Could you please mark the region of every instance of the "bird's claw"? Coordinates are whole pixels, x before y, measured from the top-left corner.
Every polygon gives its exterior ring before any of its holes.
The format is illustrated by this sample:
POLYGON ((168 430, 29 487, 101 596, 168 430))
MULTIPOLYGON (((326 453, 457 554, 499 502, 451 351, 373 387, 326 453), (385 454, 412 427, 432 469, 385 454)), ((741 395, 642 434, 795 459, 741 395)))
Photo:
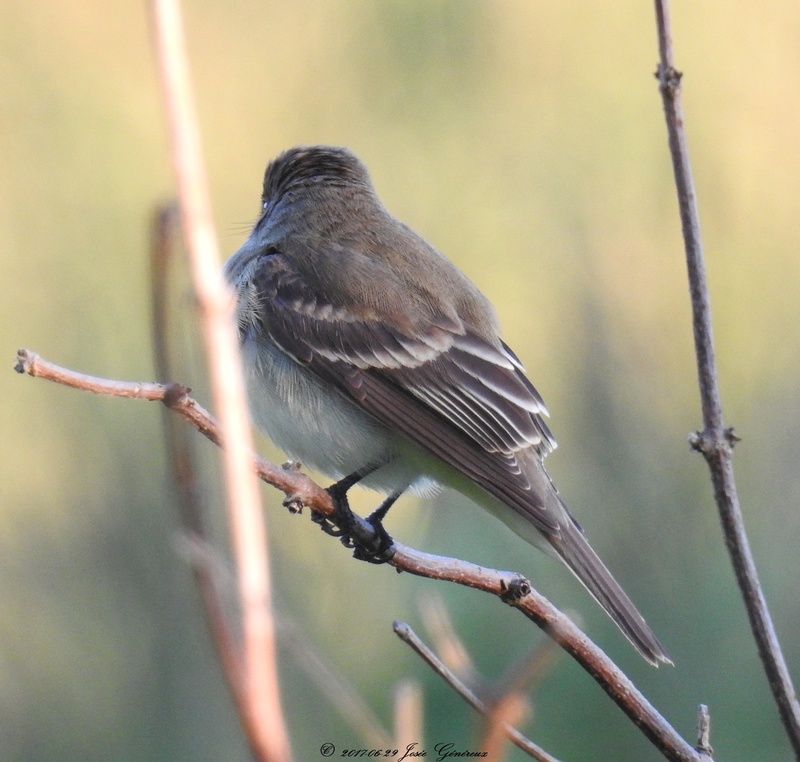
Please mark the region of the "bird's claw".
POLYGON ((354 558, 372 563, 384 563, 390 560, 394 554, 393 541, 384 528, 381 522, 382 514, 375 513, 364 519, 354 514, 350 507, 345 493, 334 485, 326 490, 331 497, 335 509, 330 517, 314 512, 311 519, 328 535, 338 537, 344 546, 353 550, 354 558))
POLYGON ((358 520, 363 523, 357 525, 359 530, 368 536, 362 537, 361 541, 353 544, 355 558, 375 564, 381 564, 390 561, 394 555, 395 551, 393 539, 386 531, 378 517, 369 516, 366 520, 358 520), (369 527, 368 531, 364 532, 369 527))

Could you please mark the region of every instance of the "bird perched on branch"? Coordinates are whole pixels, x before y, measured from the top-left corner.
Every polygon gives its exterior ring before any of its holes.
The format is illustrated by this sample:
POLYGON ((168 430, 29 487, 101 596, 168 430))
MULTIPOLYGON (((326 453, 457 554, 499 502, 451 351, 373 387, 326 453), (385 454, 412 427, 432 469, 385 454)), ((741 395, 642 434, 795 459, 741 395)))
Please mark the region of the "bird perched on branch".
POLYGON ((649 663, 669 662, 665 651, 636 608, 594 552, 543 468, 543 458, 557 445, 543 418, 547 408, 514 353, 501 341, 495 309, 466 276, 420 236, 392 216, 377 197, 365 166, 347 149, 323 146, 289 148, 268 165, 264 178, 261 214, 245 244, 226 262, 224 273, 237 295, 237 318, 250 404, 257 425, 286 453, 338 481, 328 489, 338 507, 332 521, 318 520, 328 532, 344 534, 362 557, 383 561, 391 555, 391 542, 380 521, 403 491, 431 492, 438 484, 453 487, 502 520, 518 535, 563 560, 649 663), (376 531, 372 542, 361 541, 347 503, 347 490, 356 483, 387 495, 383 503, 367 521, 376 531))

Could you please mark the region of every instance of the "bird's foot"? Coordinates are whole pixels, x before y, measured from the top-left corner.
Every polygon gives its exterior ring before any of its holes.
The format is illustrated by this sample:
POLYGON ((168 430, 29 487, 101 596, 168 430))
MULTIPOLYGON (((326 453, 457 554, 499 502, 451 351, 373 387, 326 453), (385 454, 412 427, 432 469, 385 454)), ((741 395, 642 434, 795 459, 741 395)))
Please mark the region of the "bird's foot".
POLYGON ((390 560, 394 553, 393 541, 384 528, 381 522, 388 507, 381 506, 366 519, 360 517, 351 510, 347 497, 347 487, 337 483, 326 489, 331 497, 334 507, 333 513, 328 516, 316 512, 312 513, 312 519, 327 534, 339 538, 344 546, 352 549, 355 558, 373 563, 384 563, 390 560))
POLYGON ((351 536, 353 538, 354 558, 376 564, 387 563, 394 555, 394 541, 385 529, 382 523, 382 515, 378 515, 380 508, 364 519, 357 517, 358 521, 355 530, 351 536))

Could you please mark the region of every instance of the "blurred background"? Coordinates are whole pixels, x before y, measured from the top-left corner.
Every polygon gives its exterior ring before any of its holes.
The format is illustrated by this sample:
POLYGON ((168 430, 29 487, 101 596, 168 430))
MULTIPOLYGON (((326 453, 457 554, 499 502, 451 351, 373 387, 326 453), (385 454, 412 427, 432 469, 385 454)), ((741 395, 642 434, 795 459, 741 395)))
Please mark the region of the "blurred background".
MULTIPOLYGON (((657 55, 652 3, 345 0, 282 2, 195 0, 185 10, 195 90, 222 251, 235 251, 258 212, 261 177, 268 159, 298 142, 347 145, 363 158, 386 205, 464 269, 498 307, 506 336, 549 405, 559 446, 547 467, 596 548, 663 640, 676 666, 654 670, 644 663, 567 572, 456 495, 427 502, 404 501, 389 515, 388 530, 407 545, 525 574, 557 605, 580 613, 585 628, 688 740, 693 741, 697 704, 709 704, 717 759, 780 760, 789 755, 727 560, 704 461, 685 442, 700 420, 683 252, 655 68, 657 55)), ((158 405, 94 397, 13 373, 14 352, 24 345, 65 366, 117 379, 152 380, 147 226, 153 205, 173 193, 146 3, 0 0, 0 320, 5 369, 0 378, 0 760, 246 760, 248 755, 216 664, 180 541, 158 405)), ((799 514, 800 211, 800 6, 786 0, 707 3, 673 3, 674 31, 707 255, 726 420, 742 436, 734 464, 753 549, 789 665, 800 677, 799 514)), ((419 681, 424 699, 424 745, 447 742, 476 750, 480 728, 476 716, 394 637, 390 623, 400 618, 425 633, 421 602, 436 593, 487 682, 496 680, 544 637, 519 614, 480 594, 362 564, 303 517, 288 516, 277 492, 264 487, 278 615, 305 632, 280 646, 283 700, 297 762, 318 759, 321 742, 344 748, 371 746, 339 714, 305 667, 319 656, 391 727, 393 692, 404 678, 419 681)), ((525 732, 565 762, 661 758, 583 671, 564 657, 535 683, 525 732)), ((182 340, 183 382, 208 401, 190 331, 182 340)), ((220 515, 212 448, 197 438, 210 516, 220 515)), ((365 494, 356 505, 367 511, 377 497, 365 494)), ((191 324, 191 304, 177 304, 191 324)))

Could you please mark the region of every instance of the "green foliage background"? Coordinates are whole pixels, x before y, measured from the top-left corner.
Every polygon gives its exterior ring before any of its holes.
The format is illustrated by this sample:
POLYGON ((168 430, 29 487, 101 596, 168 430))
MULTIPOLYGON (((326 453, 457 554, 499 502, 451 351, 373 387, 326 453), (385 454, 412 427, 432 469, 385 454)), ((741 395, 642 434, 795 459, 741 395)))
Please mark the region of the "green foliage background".
MULTIPOLYGON (((686 435, 700 424, 679 222, 654 71, 656 47, 651 3, 304 0, 290 2, 197 0, 185 3, 193 73, 222 249, 233 252, 257 213, 261 175, 268 159, 293 143, 347 144, 364 159, 386 204, 463 268, 499 307, 506 335, 550 406, 560 447, 548 467, 595 545, 661 636, 677 666, 655 671, 643 663, 567 573, 456 496, 396 508, 389 529, 407 544, 525 573, 559 606, 579 611, 586 628, 688 739, 693 737, 697 703, 710 704, 718 759, 779 760, 789 756, 727 562, 703 461, 688 450, 686 435)), ((18 345, 79 370, 125 379, 152 379, 147 258, 147 215, 172 189, 146 5, 142 2, 0 0, 0 325, 6 371, 0 375, 0 760, 230 760, 247 759, 176 540, 177 522, 157 406, 87 396, 12 373, 18 345)), ((736 453, 737 475, 756 558, 791 668, 800 666, 799 514, 800 211, 800 8, 787 1, 729 3, 673 3, 676 42, 708 258, 722 390, 727 418, 744 438, 736 453)), ((275 492, 264 489, 278 607, 305 629, 310 642, 390 726, 393 686, 408 676, 424 686, 426 746, 443 740, 476 749, 477 719, 391 635, 395 617, 420 628, 419 600, 431 591, 441 595, 484 676, 493 680, 542 638, 521 616, 478 594, 357 564, 304 519, 286 515, 275 492)), ((586 675, 564 658, 538 683, 526 732, 563 760, 653 760, 661 758, 586 675)), ((365 746, 301 668, 302 655, 282 647, 282 689, 297 760, 315 760, 324 740, 344 748, 365 746)), ((201 372, 187 363, 185 382, 203 392, 201 372)), ((216 512, 213 466, 209 465, 208 502, 216 512)))

